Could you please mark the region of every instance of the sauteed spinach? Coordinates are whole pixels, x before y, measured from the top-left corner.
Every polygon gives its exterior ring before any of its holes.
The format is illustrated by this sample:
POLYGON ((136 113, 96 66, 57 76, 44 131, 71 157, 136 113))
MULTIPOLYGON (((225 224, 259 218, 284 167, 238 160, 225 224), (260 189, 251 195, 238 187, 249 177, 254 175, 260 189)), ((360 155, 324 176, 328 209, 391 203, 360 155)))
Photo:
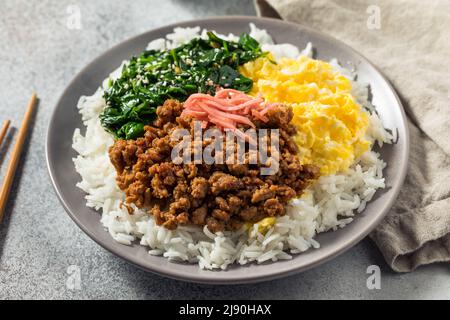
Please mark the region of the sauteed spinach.
POLYGON ((121 76, 117 80, 109 82, 109 87, 104 94, 107 106, 100 116, 101 125, 116 138, 133 139, 142 135, 144 131, 144 125, 155 119, 157 106, 162 105, 166 99, 172 98, 184 101, 191 94, 200 92, 214 94, 217 87, 231 88, 246 92, 250 91, 253 85, 252 80, 240 74, 237 70, 240 65, 264 55, 258 42, 246 33, 242 34, 237 42, 227 41, 208 31, 208 39, 193 39, 188 43, 173 49, 160 51, 152 50, 146 51, 137 57, 133 57, 123 68, 121 76))

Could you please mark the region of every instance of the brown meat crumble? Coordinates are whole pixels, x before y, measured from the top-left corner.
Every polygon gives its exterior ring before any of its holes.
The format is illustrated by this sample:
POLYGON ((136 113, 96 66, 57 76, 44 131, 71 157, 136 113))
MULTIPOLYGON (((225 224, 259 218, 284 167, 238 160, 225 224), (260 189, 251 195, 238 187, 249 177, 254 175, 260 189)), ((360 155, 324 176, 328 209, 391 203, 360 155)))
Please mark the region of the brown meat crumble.
MULTIPOLYGON (((280 130, 279 147, 279 169, 276 174, 265 176, 260 174, 261 164, 180 164, 173 163, 171 159, 171 150, 179 142, 170 140, 173 129, 184 128, 193 132, 193 118, 179 118, 182 111, 182 104, 175 100, 167 100, 163 106, 158 107, 157 112, 158 117, 152 126, 146 126, 144 137, 133 140, 117 140, 109 150, 110 159, 116 170, 118 187, 126 193, 126 200, 128 204, 134 203, 138 208, 144 208, 155 217, 158 224, 170 229, 175 229, 178 225, 193 224, 202 226, 206 224, 211 232, 238 229, 245 222, 256 222, 268 216, 280 216, 285 214, 285 206, 289 200, 299 195, 318 174, 318 168, 311 165, 301 165, 296 146, 292 138, 295 133, 295 127, 290 124, 293 114, 290 107, 274 107, 267 112, 268 123, 263 123, 252 119, 258 128, 276 128, 280 130)), ((203 148, 212 141, 203 141, 203 148)), ((245 152, 246 160, 249 152, 245 152)))

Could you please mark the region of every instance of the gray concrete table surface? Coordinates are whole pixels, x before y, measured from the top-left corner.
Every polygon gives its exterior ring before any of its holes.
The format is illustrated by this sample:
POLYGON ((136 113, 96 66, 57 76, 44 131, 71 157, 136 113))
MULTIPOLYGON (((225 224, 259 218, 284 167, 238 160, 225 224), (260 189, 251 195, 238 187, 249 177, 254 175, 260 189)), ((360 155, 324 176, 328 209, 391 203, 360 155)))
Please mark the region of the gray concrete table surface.
MULTIPOLYGON (((31 135, 28 139, 6 210, 6 216, 0 228, 0 299, 82 299, 87 298, 132 299, 136 298, 165 299, 185 298, 190 299, 241 299, 250 298, 273 299, 325 299, 368 298, 395 299, 450 298, 450 265, 439 264, 421 268, 411 274, 394 274, 387 266, 377 248, 367 239, 336 259, 312 270, 288 278, 253 285, 215 286, 191 284, 164 278, 141 270, 109 253, 95 243, 76 226, 62 208, 51 186, 45 162, 45 135, 51 113, 64 88, 80 69, 104 51, 123 40, 158 26, 199 17, 223 15, 255 15, 251 1, 227 0, 201 1, 185 0, 159 1, 155 0, 119 1, 97 0, 93 1, 57 0, 52 1, 2 0, 0 5, 0 120, 11 118, 13 127, 19 126, 28 100, 33 90, 37 91, 40 102, 31 135), (381 290, 368 290, 366 283, 369 276, 366 272, 369 265, 378 265, 381 269, 381 290), (80 288, 67 287, 71 265, 79 267, 81 278, 80 288), (81 30, 70 28, 71 4, 80 9, 81 30)), ((4 145, 0 150, 0 165, 3 176, 9 156, 4 145)), ((11 150, 11 141, 18 133, 8 136, 6 144, 11 150)))

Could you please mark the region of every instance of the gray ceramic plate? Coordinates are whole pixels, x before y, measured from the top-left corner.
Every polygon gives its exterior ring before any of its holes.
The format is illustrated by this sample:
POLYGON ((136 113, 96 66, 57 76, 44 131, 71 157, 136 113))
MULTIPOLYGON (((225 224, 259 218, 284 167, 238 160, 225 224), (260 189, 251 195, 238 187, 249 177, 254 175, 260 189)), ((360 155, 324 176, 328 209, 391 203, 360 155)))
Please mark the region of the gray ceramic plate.
POLYGON ((359 54, 344 44, 328 36, 302 26, 275 20, 250 17, 225 17, 179 23, 153 30, 126 41, 114 47, 96 59, 78 74, 64 92, 56 107, 48 129, 46 148, 48 166, 51 178, 57 194, 69 215, 82 230, 103 247, 130 262, 146 270, 177 279, 196 282, 222 284, 255 282, 287 276, 316 266, 337 256, 354 245, 367 235, 382 219, 395 200, 405 176, 408 156, 408 133, 403 109, 395 92, 388 82, 372 64, 359 54), (195 265, 168 262, 165 258, 152 256, 147 253, 147 249, 139 245, 127 246, 115 242, 100 224, 100 214, 85 206, 84 193, 74 185, 81 179, 74 169, 72 158, 76 156, 71 146, 74 129, 83 127, 76 105, 80 95, 92 95, 104 79, 124 60, 142 51, 150 40, 162 37, 171 32, 175 26, 186 27, 199 26, 225 34, 230 33, 239 34, 248 30, 251 21, 261 28, 267 29, 277 43, 291 43, 303 49, 308 42, 312 42, 317 51, 317 58, 327 60, 335 57, 346 67, 356 67, 359 78, 371 84, 374 102, 385 126, 398 131, 398 142, 394 145, 382 147, 381 153, 388 166, 385 170, 385 176, 388 188, 378 193, 374 200, 368 205, 364 212, 358 215, 352 223, 343 229, 318 235, 317 239, 321 244, 321 249, 310 250, 289 260, 259 265, 234 266, 225 271, 202 271, 195 265))

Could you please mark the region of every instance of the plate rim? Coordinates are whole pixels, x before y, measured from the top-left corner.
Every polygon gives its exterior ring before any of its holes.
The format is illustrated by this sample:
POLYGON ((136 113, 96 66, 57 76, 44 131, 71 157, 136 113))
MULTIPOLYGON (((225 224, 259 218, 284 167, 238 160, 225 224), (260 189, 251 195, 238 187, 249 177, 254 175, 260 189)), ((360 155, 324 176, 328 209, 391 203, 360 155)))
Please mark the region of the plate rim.
POLYGON ((410 151, 410 137, 406 114, 402 101, 391 83, 381 70, 362 54, 345 43, 325 33, 318 31, 307 26, 278 19, 252 16, 218 16, 180 21, 148 30, 126 39, 103 51, 80 70, 76 74, 66 86, 59 98, 52 111, 45 138, 45 154, 47 167, 51 182, 58 199, 67 213, 80 229, 99 245, 111 253, 143 270, 174 279, 193 283, 214 284, 240 284, 253 283, 272 280, 296 274, 313 268, 331 260, 350 249, 368 235, 384 218, 396 200, 403 184, 406 176, 410 151), (398 174, 398 182, 391 194, 389 201, 384 204, 382 211, 371 225, 358 233, 341 245, 339 249, 323 257, 305 265, 298 266, 294 265, 286 271, 280 272, 274 271, 263 274, 229 277, 225 279, 214 279, 203 274, 196 274, 182 275, 178 273, 157 265, 150 267, 139 262, 139 259, 131 259, 116 251, 112 246, 97 239, 95 232, 91 232, 79 219, 76 212, 73 212, 69 205, 61 194, 61 186, 57 180, 56 173, 50 155, 51 148, 50 143, 50 136, 56 116, 56 111, 62 100, 67 94, 74 83, 76 83, 83 73, 101 60, 109 52, 133 42, 137 39, 149 33, 170 29, 188 24, 199 25, 210 23, 218 20, 227 21, 238 20, 249 23, 258 21, 283 25, 288 25, 292 28, 302 29, 311 34, 315 34, 334 45, 344 47, 360 58, 365 63, 374 69, 381 77, 393 95, 398 105, 402 121, 401 125, 404 129, 405 135, 403 144, 405 149, 401 154, 403 166, 398 174))

